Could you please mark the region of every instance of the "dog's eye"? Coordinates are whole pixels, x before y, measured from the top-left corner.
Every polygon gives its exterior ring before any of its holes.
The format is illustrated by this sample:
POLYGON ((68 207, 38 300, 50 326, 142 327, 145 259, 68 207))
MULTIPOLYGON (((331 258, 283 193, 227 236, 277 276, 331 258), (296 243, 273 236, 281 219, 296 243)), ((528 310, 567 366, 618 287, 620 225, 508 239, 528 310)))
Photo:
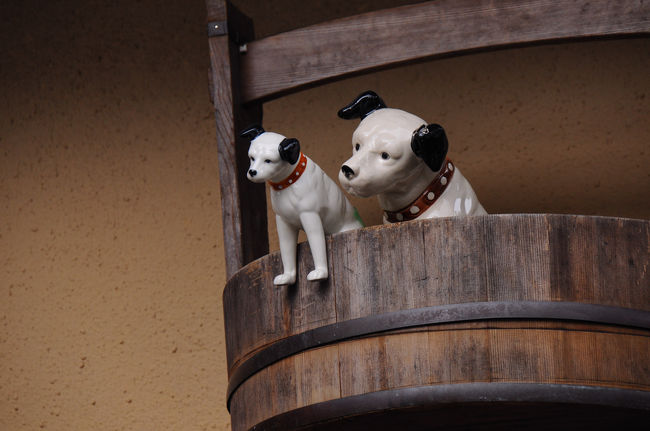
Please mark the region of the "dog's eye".
POLYGON ((390 158, 389 154, 386 152, 382 152, 381 155, 382 159, 386 160, 390 158))
POLYGON ((360 149, 360 144, 358 143, 356 143, 354 149, 355 147, 356 152, 357 151, 360 149))
POLYGON ((265 163, 271 163, 271 160, 267 159, 266 158, 265 163))
POLYGON ((255 160, 255 158, 254 157, 250 157, 250 159, 253 163, 255 160))

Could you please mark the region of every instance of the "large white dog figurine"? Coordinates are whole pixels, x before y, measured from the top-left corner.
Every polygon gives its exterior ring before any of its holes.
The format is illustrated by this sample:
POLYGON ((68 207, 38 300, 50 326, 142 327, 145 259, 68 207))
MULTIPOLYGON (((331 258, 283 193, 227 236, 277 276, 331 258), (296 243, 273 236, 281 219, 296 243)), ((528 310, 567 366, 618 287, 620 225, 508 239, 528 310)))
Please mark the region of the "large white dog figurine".
POLYGON ((325 235, 363 227, 361 220, 356 211, 336 184, 323 172, 319 166, 301 152, 299 141, 273 132, 265 132, 261 126, 252 126, 241 132, 241 136, 251 141, 248 153, 250 161, 250 167, 246 175, 251 181, 259 183, 266 181, 270 184, 270 194, 272 207, 276 215, 276 222, 284 273, 274 277, 274 285, 286 285, 296 283, 296 245, 300 227, 305 231, 310 246, 315 268, 306 277, 310 281, 327 279, 328 275, 325 235))
POLYGON ((451 161, 446 158, 448 147, 446 135, 442 127, 436 124, 428 124, 420 118, 403 110, 387 108, 382 99, 374 92, 368 91, 361 94, 351 103, 338 112, 339 117, 345 119, 360 118, 361 122, 352 136, 353 156, 344 163, 339 174, 339 180, 344 189, 354 196, 365 197, 377 195, 384 213, 384 223, 391 223, 419 218, 429 218, 462 215, 481 215, 486 213, 470 184, 451 161))

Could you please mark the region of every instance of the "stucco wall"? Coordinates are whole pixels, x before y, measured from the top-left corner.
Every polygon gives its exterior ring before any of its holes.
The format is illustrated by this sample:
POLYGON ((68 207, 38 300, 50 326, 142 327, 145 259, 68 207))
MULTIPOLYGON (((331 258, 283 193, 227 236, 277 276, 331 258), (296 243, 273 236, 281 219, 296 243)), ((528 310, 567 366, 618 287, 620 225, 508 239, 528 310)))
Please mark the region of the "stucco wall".
MULTIPOLYGON (((203 2, 9 0, 0 5, 0 419, 0 430, 69 429, 126 430, 229 429, 229 419, 224 406, 226 382, 221 292, 225 282, 213 113, 207 96, 207 56, 203 2)), ((559 212, 650 218, 649 90, 650 45, 647 40, 621 40, 534 47, 446 59, 345 80, 268 103, 265 108, 265 127, 300 139, 306 152, 333 177, 350 152, 350 135, 357 123, 338 120, 336 111, 363 89, 376 89, 391 106, 403 108, 447 127, 452 157, 472 183, 488 212, 559 212)), ((234 2, 255 18, 261 35, 396 2, 313 2, 234 2)), ((376 200, 353 199, 369 225, 380 222, 376 200)), ((278 248, 271 224, 271 247, 278 248)))

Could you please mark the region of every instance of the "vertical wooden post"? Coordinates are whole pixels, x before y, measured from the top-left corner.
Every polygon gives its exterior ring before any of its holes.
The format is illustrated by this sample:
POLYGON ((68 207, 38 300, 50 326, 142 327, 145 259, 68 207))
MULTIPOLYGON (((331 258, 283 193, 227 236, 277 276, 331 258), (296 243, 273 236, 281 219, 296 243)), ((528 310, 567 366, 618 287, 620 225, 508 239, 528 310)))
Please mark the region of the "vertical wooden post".
POLYGON ((253 28, 251 20, 236 9, 226 0, 206 0, 207 11, 210 60, 210 93, 215 110, 221 196, 223 231, 225 250, 227 278, 229 278, 242 266, 255 259, 268 253, 268 241, 265 184, 255 184, 246 179, 248 144, 239 138, 238 132, 252 123, 262 123, 262 108, 260 103, 251 103, 244 106, 241 101, 239 70, 240 45, 253 39, 253 28))

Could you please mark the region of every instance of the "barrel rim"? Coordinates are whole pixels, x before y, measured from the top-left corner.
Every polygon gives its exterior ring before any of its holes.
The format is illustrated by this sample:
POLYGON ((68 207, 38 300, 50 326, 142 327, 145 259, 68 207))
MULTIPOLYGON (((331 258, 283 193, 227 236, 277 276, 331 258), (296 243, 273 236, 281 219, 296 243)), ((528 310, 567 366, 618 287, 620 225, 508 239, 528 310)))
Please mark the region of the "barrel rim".
POLYGON ((343 417, 347 418, 392 410, 433 407, 445 405, 473 403, 532 403, 599 406, 616 408, 628 411, 650 412, 650 391, 580 385, 531 383, 478 382, 474 383, 444 384, 401 388, 356 395, 322 402, 285 412, 265 420, 253 426, 248 430, 282 430, 314 425, 343 417))
MULTIPOLYGON (((396 223, 367 226, 362 228, 329 235, 330 237, 334 237, 357 234, 359 231, 368 232, 376 230, 393 229, 400 229, 407 225, 416 224, 429 224, 433 225, 442 221, 462 218, 467 220, 478 219, 498 219, 512 217, 518 217, 523 218, 530 217, 547 219, 551 218, 580 219, 607 220, 613 222, 630 222, 646 224, 650 224, 650 219, 642 219, 625 217, 594 215, 570 214, 544 213, 509 213, 505 214, 495 214, 464 216, 456 216, 440 217, 428 219, 418 219, 396 223)), ((238 278, 239 274, 246 272, 250 267, 258 265, 263 261, 275 256, 280 256, 280 251, 276 250, 271 252, 252 261, 242 267, 231 276, 226 282, 222 295, 222 300, 228 290, 236 288, 236 284, 234 281, 238 278)), ((299 246, 306 246, 305 242, 297 244, 299 246)))
POLYGON ((227 407, 229 411, 234 392, 250 377, 265 368, 283 359, 307 350, 362 336, 394 330, 423 326, 487 320, 532 320, 577 321, 601 324, 650 329, 650 311, 586 303, 550 301, 493 301, 491 302, 473 302, 457 304, 450 304, 391 312, 358 318, 319 327, 276 341, 257 352, 237 367, 230 377, 227 392, 227 407))

